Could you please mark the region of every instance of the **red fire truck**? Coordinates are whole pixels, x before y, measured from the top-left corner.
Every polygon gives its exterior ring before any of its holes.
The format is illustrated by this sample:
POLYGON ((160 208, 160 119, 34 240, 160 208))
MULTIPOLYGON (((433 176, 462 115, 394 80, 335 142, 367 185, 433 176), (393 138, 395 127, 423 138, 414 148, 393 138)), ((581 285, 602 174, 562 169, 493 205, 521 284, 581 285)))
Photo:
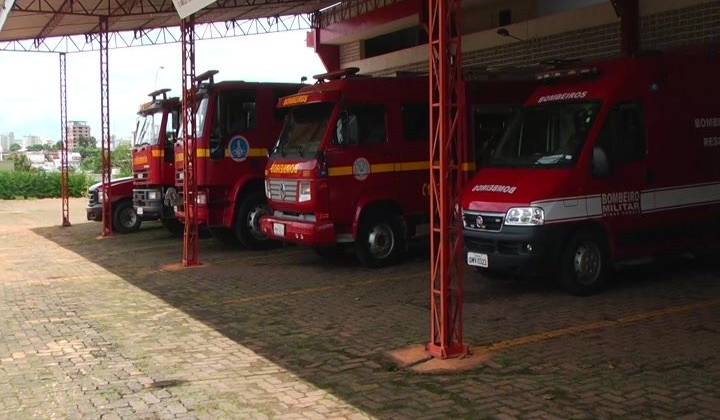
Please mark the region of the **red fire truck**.
POLYGON ((175 170, 174 143, 177 138, 181 108, 180 100, 176 97, 168 99, 167 94, 171 89, 162 89, 149 94, 152 100, 141 105, 138 116, 132 153, 133 157, 134 186, 133 193, 133 205, 136 213, 141 217, 152 219, 160 219, 164 227, 174 235, 183 235, 183 224, 176 219, 172 206, 164 205, 164 198, 168 189, 174 188, 175 170))
MULTIPOLYGON (((273 238, 312 246, 320 256, 330 258, 342 252, 351 244, 362 265, 379 268, 397 262, 405 251, 408 237, 413 235, 417 226, 428 221, 429 131, 428 78, 415 76, 374 78, 357 75, 357 67, 315 76, 317 83, 279 101, 279 108, 289 110, 283 130, 271 154, 266 171, 265 189, 273 214, 261 217, 262 232, 273 238)), ((508 119, 533 90, 532 82, 470 82, 462 86, 461 99, 469 104, 468 120, 472 122, 471 138, 481 143, 508 119)), ((475 164, 472 157, 462 165, 467 170, 474 170, 475 164)))
POLYGON ((485 270, 555 276, 569 292, 580 296, 595 293, 605 286, 612 263, 680 251, 703 251, 720 238, 720 86, 717 82, 720 71, 720 60, 717 56, 662 54, 657 52, 584 65, 560 66, 538 75, 545 83, 531 96, 496 148, 488 163, 464 189, 461 200, 467 263, 485 270))
MULTIPOLYGON (((297 92, 302 85, 289 83, 263 83, 236 81, 214 82, 215 69, 195 77, 198 84, 196 111, 196 148, 197 163, 195 174, 197 186, 198 222, 207 226, 214 237, 228 245, 241 244, 250 249, 261 249, 275 244, 259 231, 259 215, 268 210, 263 189, 263 173, 267 159, 268 150, 275 142, 282 126, 283 114, 275 105, 279 98, 297 92)), ((169 204, 175 206, 178 220, 184 220, 182 189, 184 177, 182 141, 175 143, 175 188, 167 197, 169 204)))

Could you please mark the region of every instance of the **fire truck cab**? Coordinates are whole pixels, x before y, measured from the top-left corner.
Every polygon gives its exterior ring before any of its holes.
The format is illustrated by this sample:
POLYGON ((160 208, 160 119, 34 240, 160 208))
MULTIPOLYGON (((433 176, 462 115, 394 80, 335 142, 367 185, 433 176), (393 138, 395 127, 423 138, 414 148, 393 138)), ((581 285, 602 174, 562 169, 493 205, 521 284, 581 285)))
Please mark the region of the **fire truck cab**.
MULTIPOLYGON (((272 238, 312 246, 321 257, 334 258, 351 244, 361 263, 369 267, 387 266, 399 260, 405 251, 408 237, 413 234, 417 225, 428 222, 429 128, 428 76, 384 77, 376 78, 357 75, 357 67, 315 76, 317 83, 304 88, 297 94, 280 99, 278 107, 289 111, 278 141, 272 151, 266 170, 265 191, 273 214, 261 217, 262 231, 272 238)), ((485 125, 477 127, 476 136, 488 135, 490 128, 502 126, 532 91, 530 82, 523 84, 488 87, 484 102, 480 103, 469 85, 464 85, 461 96, 467 102, 481 104, 470 113, 485 125)), ((476 164, 471 160, 462 164, 465 171, 473 170, 476 164)))
POLYGON ((461 198, 467 263, 484 271, 499 271, 555 276, 570 293, 586 296, 604 288, 612 263, 660 255, 670 252, 701 251, 718 241, 720 230, 720 100, 720 57, 707 55, 647 53, 590 64, 561 65, 538 75, 542 85, 534 92, 497 146, 488 162, 464 188, 461 198))
POLYGON ((183 225, 177 219, 171 206, 164 205, 165 193, 174 187, 175 169, 174 143, 178 135, 181 107, 180 99, 176 97, 168 98, 167 94, 171 89, 162 89, 149 94, 152 100, 141 105, 138 115, 132 152, 133 162, 134 187, 133 192, 133 206, 138 217, 152 219, 160 219, 164 227, 175 236, 183 234, 183 225))
MULTIPOLYGON (((206 225, 213 236, 227 245, 241 244, 250 249, 262 249, 276 244, 263 235, 259 228, 259 215, 267 211, 263 182, 263 173, 267 159, 268 149, 273 145, 282 126, 283 113, 274 106, 280 98, 298 91, 302 85, 290 83, 265 83, 234 81, 214 82, 215 69, 196 76, 197 90, 195 111, 196 119, 196 150, 197 162, 195 173, 197 187, 198 221, 200 225, 206 225)), ((182 221, 185 217, 182 192, 184 180, 183 157, 183 142, 175 142, 175 188, 167 198, 168 204, 174 206, 178 218, 182 221)))

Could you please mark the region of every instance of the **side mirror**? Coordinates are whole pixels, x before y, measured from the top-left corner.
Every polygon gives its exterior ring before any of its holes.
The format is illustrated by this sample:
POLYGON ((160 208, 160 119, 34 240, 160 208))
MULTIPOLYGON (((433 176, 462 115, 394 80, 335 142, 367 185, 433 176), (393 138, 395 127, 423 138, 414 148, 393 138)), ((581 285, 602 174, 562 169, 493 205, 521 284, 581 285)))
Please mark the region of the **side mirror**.
POLYGON ((593 176, 600 178, 609 176, 611 172, 611 166, 609 158, 607 153, 602 147, 595 146, 592 151, 591 172, 593 176))

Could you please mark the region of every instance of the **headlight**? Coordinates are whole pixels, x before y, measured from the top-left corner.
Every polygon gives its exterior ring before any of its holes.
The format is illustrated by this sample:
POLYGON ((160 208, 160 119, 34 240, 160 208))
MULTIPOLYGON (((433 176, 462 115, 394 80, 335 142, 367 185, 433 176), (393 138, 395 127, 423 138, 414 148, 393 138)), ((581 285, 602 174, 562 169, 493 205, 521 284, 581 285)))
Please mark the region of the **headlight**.
POLYGON ((207 197, 205 193, 203 192, 198 192, 197 196, 196 197, 196 203, 199 205, 203 205, 207 204, 207 197))
POLYGON ((184 180, 184 172, 178 172, 177 177, 178 180, 184 180))
POLYGON ((299 189, 298 200, 299 202, 310 201, 311 199, 311 186, 309 181, 300 181, 299 184, 299 189))
POLYGON ((160 198, 160 193, 157 191, 149 191, 148 194, 148 200, 159 200, 160 198))
POLYGON ((98 200, 99 203, 103 203, 104 199, 104 195, 105 195, 103 191, 102 190, 98 190, 97 192, 98 200))
POLYGON ((506 214, 504 224, 512 226, 529 226, 542 225, 544 222, 544 209, 537 207, 518 207, 514 208, 510 208, 506 214))

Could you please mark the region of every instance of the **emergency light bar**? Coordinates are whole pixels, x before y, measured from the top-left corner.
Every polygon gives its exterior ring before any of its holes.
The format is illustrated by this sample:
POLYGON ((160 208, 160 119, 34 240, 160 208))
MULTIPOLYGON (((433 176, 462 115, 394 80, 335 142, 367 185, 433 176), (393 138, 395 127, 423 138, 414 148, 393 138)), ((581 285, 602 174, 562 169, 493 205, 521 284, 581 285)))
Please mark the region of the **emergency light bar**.
POLYGON ((152 97, 152 102, 156 101, 157 96, 162 95, 162 101, 167 100, 167 91, 168 93, 172 90, 168 88, 164 88, 150 93, 148 96, 152 97))
POLYGON ((599 75, 601 73, 597 67, 586 67, 584 68, 560 69, 554 70, 538 73, 536 77, 538 81, 549 81, 556 80, 562 78, 585 77, 594 77, 599 75))
POLYGON ((214 83, 214 75, 220 72, 217 70, 209 70, 195 77, 194 80, 196 83, 200 83, 206 80, 209 80, 209 84, 211 87, 214 83))
POLYGON ((359 67, 347 67, 349 68, 342 69, 335 71, 322 74, 317 74, 312 77, 318 81, 315 83, 321 83, 328 80, 334 80, 342 78, 343 76, 347 78, 356 75, 359 71, 359 67))

